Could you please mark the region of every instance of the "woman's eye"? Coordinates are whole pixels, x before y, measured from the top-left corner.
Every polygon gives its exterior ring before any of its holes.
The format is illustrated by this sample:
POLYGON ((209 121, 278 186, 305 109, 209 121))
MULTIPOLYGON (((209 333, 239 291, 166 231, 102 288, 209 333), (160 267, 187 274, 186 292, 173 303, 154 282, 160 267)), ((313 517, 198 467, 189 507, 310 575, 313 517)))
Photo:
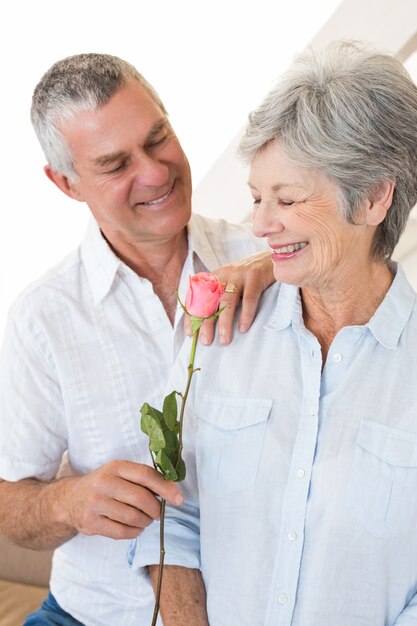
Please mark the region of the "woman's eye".
POLYGON ((290 201, 278 200, 278 204, 282 206, 290 206, 294 204, 294 201, 290 201))
POLYGON ((255 205, 260 204, 261 200, 260 198, 253 198, 253 204, 255 205))

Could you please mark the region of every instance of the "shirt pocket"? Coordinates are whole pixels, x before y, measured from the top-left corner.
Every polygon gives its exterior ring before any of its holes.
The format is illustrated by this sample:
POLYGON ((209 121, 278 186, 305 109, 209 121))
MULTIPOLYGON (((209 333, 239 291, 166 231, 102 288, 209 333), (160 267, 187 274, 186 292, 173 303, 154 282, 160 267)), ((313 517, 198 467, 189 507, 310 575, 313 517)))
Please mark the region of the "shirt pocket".
POLYGON ((389 537, 417 530, 417 433, 394 428, 367 420, 362 420, 354 449, 352 468, 347 491, 347 504, 352 514, 360 524, 372 534, 379 537, 389 537))
POLYGON ((220 396, 211 396, 199 402, 196 447, 197 473, 200 488, 217 498, 254 486, 256 478, 268 419, 272 405, 272 399, 258 398, 235 398, 220 396))

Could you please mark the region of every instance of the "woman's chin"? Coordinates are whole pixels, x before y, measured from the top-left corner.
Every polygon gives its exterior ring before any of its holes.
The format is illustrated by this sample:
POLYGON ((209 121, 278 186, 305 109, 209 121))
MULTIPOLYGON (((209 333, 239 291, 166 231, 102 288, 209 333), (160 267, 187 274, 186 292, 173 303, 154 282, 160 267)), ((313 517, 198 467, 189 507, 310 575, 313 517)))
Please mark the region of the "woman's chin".
POLYGON ((281 267, 274 263, 274 275, 277 282, 291 285, 300 286, 302 280, 301 276, 297 275, 293 272, 287 271, 281 267))

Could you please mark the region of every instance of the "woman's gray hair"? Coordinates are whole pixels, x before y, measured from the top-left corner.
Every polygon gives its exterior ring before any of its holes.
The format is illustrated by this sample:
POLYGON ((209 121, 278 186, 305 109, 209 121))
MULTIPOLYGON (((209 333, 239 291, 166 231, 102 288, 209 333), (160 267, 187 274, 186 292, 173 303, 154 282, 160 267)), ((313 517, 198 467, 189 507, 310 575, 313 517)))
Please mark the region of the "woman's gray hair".
POLYGON ((131 64, 115 56, 105 54, 87 53, 68 57, 55 63, 46 73, 35 88, 32 99, 31 118, 33 126, 46 158, 52 168, 74 180, 78 177, 73 165, 73 158, 70 150, 59 129, 61 122, 82 110, 94 110, 106 104, 117 91, 128 83, 136 80, 142 85, 165 114, 166 110, 156 91, 131 64))
POLYGON ((371 49, 361 42, 333 42, 322 51, 310 51, 298 58, 292 67, 269 93, 263 102, 249 117, 249 122, 239 148, 240 157, 250 162, 258 152, 275 139, 279 140, 288 157, 299 165, 321 169, 338 186, 341 207, 346 220, 353 223, 357 211, 369 195, 384 181, 392 181, 395 185, 392 205, 384 221, 378 226, 373 243, 372 258, 379 260, 390 257, 405 227, 410 211, 417 202, 417 88, 400 61, 388 54, 371 49))

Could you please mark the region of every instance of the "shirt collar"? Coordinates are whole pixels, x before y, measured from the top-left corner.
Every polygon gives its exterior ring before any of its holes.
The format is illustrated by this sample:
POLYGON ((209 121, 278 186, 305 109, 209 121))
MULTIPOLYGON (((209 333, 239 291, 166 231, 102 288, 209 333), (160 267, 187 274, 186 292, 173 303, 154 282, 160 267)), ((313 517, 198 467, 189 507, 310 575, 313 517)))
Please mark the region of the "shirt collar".
POLYGON ((394 262, 390 262, 390 267, 391 271, 395 272, 395 277, 384 299, 373 316, 366 325, 372 333, 378 342, 388 349, 392 349, 396 347, 403 331, 410 317, 415 301, 415 294, 404 273, 401 267, 394 262))
MULTIPOLYGON (((404 329, 412 312, 416 296, 401 267, 391 261, 389 267, 396 275, 385 297, 373 316, 365 326, 371 331, 377 341, 387 348, 392 349, 396 347, 404 329)), ((292 285, 280 284, 275 311, 265 328, 283 330, 292 324, 295 330, 299 332, 304 326, 299 288, 292 285)))
POLYGON ((302 320, 301 298, 298 287, 282 283, 278 287, 278 291, 275 310, 269 321, 265 327, 272 330, 282 330, 288 327, 293 323, 299 325, 302 320))
POLYGON ((209 271, 209 269, 214 269, 217 265, 212 263, 212 259, 210 255, 210 249, 202 243, 201 238, 196 231, 194 216, 192 215, 191 219, 187 226, 188 248, 188 257, 193 268, 193 273, 205 271, 209 271))
POLYGON ((89 223, 85 236, 81 244, 81 256, 86 272, 88 281, 93 294, 94 301, 96 305, 104 299, 109 292, 111 288, 118 270, 122 262, 112 250, 104 238, 95 220, 91 219, 89 223))
MULTIPOLYGON (((99 304, 109 293, 118 271, 126 267, 119 257, 114 253, 102 234, 98 225, 95 220, 91 219, 88 225, 87 230, 81 245, 81 258, 86 270, 87 278, 92 291, 95 305, 99 304)), ((205 271, 210 267, 216 266, 212 255, 210 245, 198 245, 200 232, 194 233, 193 218, 187 228, 189 248, 188 257, 195 271, 205 271)))
MULTIPOLYGON (((213 220, 209 220, 198 214, 192 214, 191 218, 188 224, 187 229, 189 240, 189 248, 195 252, 194 256, 198 258, 206 271, 211 271, 226 264, 229 260, 227 254, 225 254, 227 247, 224 240, 221 235, 220 225, 213 220)), ((237 232, 235 236, 237 239, 239 235, 237 232)))

